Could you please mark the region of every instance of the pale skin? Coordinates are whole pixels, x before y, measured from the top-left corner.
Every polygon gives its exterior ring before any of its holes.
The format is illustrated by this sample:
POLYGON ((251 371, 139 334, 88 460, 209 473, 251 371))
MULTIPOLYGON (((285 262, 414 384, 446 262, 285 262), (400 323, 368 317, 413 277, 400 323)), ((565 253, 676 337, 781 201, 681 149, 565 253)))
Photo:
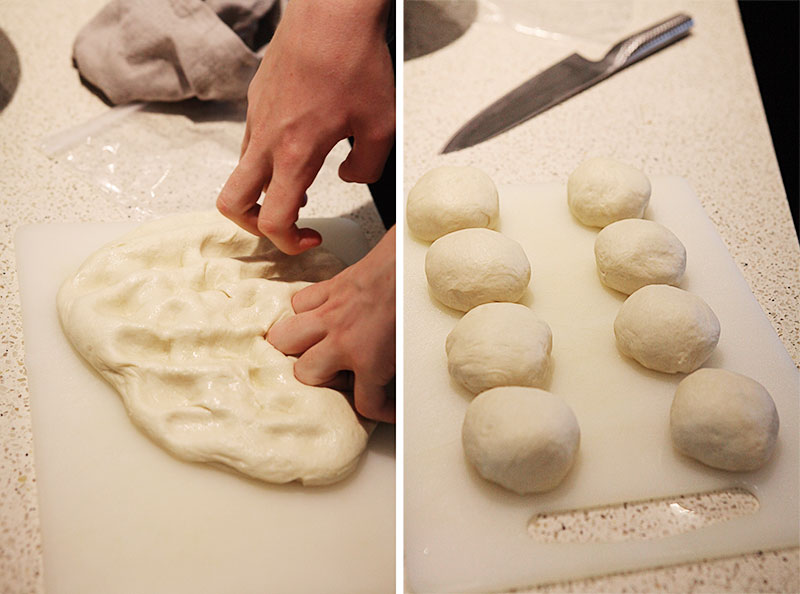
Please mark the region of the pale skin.
MULTIPOLYGON (((342 181, 368 183, 378 180, 394 141, 394 82, 390 56, 385 41, 387 0, 291 0, 248 90, 247 122, 240 160, 216 201, 220 212, 254 234, 266 236, 283 252, 295 255, 322 243, 318 232, 296 226, 300 208, 306 203, 306 193, 329 151, 341 140, 353 136, 354 146, 338 171, 342 181), (264 192, 263 206, 256 203, 264 192)), ((393 227, 366 257, 329 280, 308 287, 294 295, 292 302, 296 315, 273 325, 266 338, 283 353, 300 356, 295 364, 295 376, 306 384, 339 386, 351 374, 355 405, 359 413, 375 420, 395 422, 395 401, 386 387, 395 375, 395 231, 393 227)))

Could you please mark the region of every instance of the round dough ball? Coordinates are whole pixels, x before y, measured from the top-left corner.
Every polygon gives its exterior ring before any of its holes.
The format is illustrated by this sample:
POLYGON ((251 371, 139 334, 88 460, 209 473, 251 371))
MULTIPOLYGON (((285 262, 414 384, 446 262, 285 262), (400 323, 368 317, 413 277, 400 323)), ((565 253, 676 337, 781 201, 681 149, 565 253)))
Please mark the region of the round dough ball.
POLYGON ((706 361, 718 343, 720 332, 719 320, 709 306, 699 297, 681 289, 667 285, 648 285, 631 294, 622 305, 614 323, 614 329, 617 346, 622 353, 634 359, 647 368, 668 373, 691 373, 706 361))
POLYGON ((648 178, 640 171, 633 167, 609 158, 597 157, 583 162, 569 175, 567 187, 569 208, 574 216, 584 225, 596 227, 604 227, 612 222, 628 218, 641 218, 649 202, 651 187, 648 178))
POLYGON ((465 312, 479 304, 497 301, 515 302, 521 298, 530 280, 531 270, 530 264, 520 244, 498 232, 487 229, 472 228, 453 232, 438 239, 428 249, 425 261, 425 272, 430 290, 434 297, 447 306, 465 312))
POLYGON ((495 185, 489 176, 479 169, 472 167, 443 166, 429 171, 420 178, 408 194, 406 209, 406 218, 409 228, 414 235, 426 241, 433 241, 446 234, 457 230, 476 227, 495 228, 499 216, 498 193, 495 185))
POLYGON ((483 478, 520 494, 548 491, 558 486, 565 477, 573 464, 580 440, 580 430, 573 411, 561 397, 537 388, 519 387, 498 387, 479 394, 468 406, 462 429, 462 443, 466 457, 483 478))
POLYGON ((685 271, 686 263, 686 250, 682 243, 669 229, 653 221, 642 219, 625 219, 610 224, 598 233, 594 248, 597 268, 601 281, 608 287, 629 295, 645 285, 654 284, 678 285, 685 271))
POLYGON ((550 355, 552 348, 552 334, 549 325, 541 320, 526 306, 515 303, 487 303, 473 308, 464 315, 447 337, 446 344, 449 371, 452 377, 469 391, 476 394, 498 386, 518 386, 543 387, 547 380, 550 368, 550 355))
POLYGON ((779 418, 774 402, 765 388, 757 382, 747 377, 727 370, 706 368, 696 371, 682 380, 677 387, 670 414, 670 428, 673 444, 677 450, 711 467, 733 471, 748 471, 758 469, 768 461, 774 451, 779 427, 779 418))

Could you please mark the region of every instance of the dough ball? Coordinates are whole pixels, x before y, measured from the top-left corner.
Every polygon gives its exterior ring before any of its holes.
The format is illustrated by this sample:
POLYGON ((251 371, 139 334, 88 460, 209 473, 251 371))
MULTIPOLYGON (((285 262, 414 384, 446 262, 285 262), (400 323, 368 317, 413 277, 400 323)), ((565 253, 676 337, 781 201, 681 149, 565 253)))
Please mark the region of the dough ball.
POLYGON ((569 208, 574 216, 584 225, 602 228, 613 222, 628 218, 641 218, 648 204, 651 191, 649 180, 642 172, 633 167, 609 158, 594 158, 583 162, 569 175, 567 187, 569 208))
POLYGON ((496 301, 516 302, 521 298, 530 280, 531 271, 530 264, 521 246, 515 241, 498 232, 487 229, 472 228, 456 231, 437 239, 430 247, 426 255, 425 268, 428 285, 434 297, 447 306, 464 312, 480 304, 496 301))
POLYGON ((474 167, 443 166, 429 171, 423 175, 409 192, 406 209, 406 217, 409 228, 414 235, 426 241, 433 241, 446 234, 461 229, 477 227, 495 228, 499 216, 498 193, 494 183, 486 173, 474 167))
POLYGON ((625 219, 610 224, 600 231, 597 237, 594 250, 598 272, 601 280, 606 286, 626 294, 631 294, 643 286, 651 284, 661 284, 678 285, 684 273, 686 264, 686 251, 682 243, 670 230, 656 222, 642 219, 625 219))
POLYGON ((519 386, 544 387, 550 368, 550 355, 552 348, 552 334, 549 326, 541 320, 526 306, 515 303, 487 303, 476 307, 466 313, 447 337, 446 346, 449 372, 453 378, 471 392, 476 394, 497 386, 519 386))
POLYGON ((580 440, 580 430, 573 412, 561 397, 537 388, 521 387, 498 387, 479 394, 468 406, 462 429, 462 443, 466 457, 482 477, 520 494, 548 491, 560 484, 573 464, 580 440))
POLYGON ((667 285, 648 285, 631 294, 622 305, 614 323, 617 346, 622 353, 634 359, 647 368, 668 373, 691 373, 706 361, 716 346, 720 335, 719 321, 709 306, 699 297, 681 289, 667 285))
POLYGON ((727 370, 705 368, 696 371, 682 380, 679 384, 672 404, 670 416, 670 428, 673 444, 677 450, 709 466, 729 471, 748 471, 758 469, 768 461, 774 451, 779 427, 779 418, 774 402, 765 388, 757 382, 747 377, 727 370))

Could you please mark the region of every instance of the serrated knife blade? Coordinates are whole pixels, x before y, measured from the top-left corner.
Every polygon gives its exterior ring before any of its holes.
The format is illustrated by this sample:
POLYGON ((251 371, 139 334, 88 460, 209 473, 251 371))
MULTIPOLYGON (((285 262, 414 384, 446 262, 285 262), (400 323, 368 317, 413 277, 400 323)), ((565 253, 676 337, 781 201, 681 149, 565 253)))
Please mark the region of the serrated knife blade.
POLYGON ((620 41, 599 61, 588 60, 575 53, 530 79, 495 102, 467 122, 450 140, 441 152, 447 153, 469 147, 496 136, 558 104, 636 62, 654 53, 687 35, 693 24, 692 18, 685 14, 678 14, 620 41))

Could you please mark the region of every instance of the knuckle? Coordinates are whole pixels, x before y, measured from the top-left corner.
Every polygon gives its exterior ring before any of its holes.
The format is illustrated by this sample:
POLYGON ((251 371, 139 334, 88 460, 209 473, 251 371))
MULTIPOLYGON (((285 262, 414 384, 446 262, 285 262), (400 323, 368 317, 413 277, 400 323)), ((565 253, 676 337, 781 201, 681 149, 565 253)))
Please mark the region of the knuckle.
POLYGON ((296 173, 305 169, 309 158, 309 152, 303 142, 293 135, 284 136, 280 139, 276 148, 276 162, 283 169, 296 173))
POLYGON ((241 198, 236 196, 230 189, 224 189, 218 196, 216 202, 216 208, 222 215, 232 220, 238 220, 245 214, 252 205, 243 203, 241 198))
POLYGON ((258 221, 257 226, 260 231, 266 235, 269 235, 277 233, 283 230, 285 226, 280 224, 279 221, 275 220, 274 218, 267 215, 260 217, 258 221))
POLYGON ((216 203, 216 207, 220 213, 224 216, 229 218, 233 213, 228 203, 227 198, 223 191, 217 198, 216 203))

